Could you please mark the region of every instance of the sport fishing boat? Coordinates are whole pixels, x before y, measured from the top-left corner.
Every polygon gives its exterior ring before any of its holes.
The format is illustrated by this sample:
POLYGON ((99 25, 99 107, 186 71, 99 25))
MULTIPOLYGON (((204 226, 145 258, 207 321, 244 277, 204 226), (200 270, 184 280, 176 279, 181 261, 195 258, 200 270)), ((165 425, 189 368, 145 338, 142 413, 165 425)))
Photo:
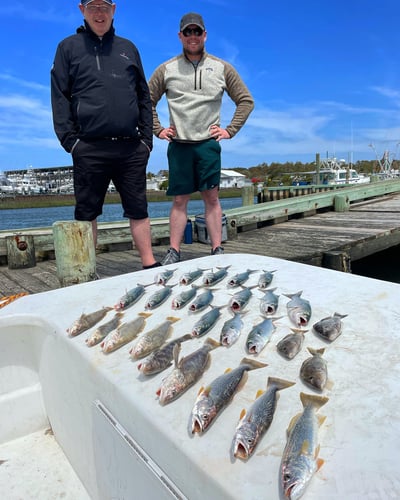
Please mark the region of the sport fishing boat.
POLYGON ((345 160, 337 160, 337 158, 328 158, 321 160, 321 168, 317 171, 312 172, 313 176, 313 184, 332 184, 336 185, 345 184, 362 184, 370 182, 370 177, 359 173, 349 165, 346 164, 345 160))

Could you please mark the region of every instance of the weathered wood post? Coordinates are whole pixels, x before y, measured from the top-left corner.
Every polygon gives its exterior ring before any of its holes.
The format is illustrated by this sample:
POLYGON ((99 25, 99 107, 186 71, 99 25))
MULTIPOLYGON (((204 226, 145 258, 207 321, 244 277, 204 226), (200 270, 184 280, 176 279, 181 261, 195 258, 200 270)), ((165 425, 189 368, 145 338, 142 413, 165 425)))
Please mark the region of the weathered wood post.
POLYGON ((34 239, 33 235, 29 235, 15 234, 16 235, 6 237, 7 255, 8 269, 18 269, 35 267, 36 263, 35 252, 34 239))
POLYGON ((254 205, 254 189, 253 185, 249 186, 244 186, 242 189, 242 206, 245 206, 254 205))
POLYGON ((334 211, 337 212, 345 212, 349 210, 350 206, 350 202, 347 196, 345 195, 335 195, 334 198, 334 211))
POLYGON ((83 221, 58 221, 53 224, 53 233, 57 272, 58 278, 62 287, 94 280, 96 279, 96 257, 91 223, 83 221))

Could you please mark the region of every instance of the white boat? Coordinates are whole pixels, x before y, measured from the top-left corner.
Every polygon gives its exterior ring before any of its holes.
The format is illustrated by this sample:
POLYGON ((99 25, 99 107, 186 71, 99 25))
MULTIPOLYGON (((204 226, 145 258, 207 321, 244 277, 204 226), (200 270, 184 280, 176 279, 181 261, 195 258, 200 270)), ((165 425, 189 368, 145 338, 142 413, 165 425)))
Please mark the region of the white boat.
POLYGON ((321 161, 321 166, 318 174, 318 171, 312 172, 313 176, 313 184, 328 184, 332 185, 351 184, 362 184, 370 182, 370 177, 363 174, 359 174, 356 170, 349 165, 346 164, 345 160, 338 160, 335 158, 327 158, 321 161))
POLYGON ((7 194, 12 194, 15 190, 15 188, 12 182, 8 179, 4 173, 0 171, 0 193, 7 194))

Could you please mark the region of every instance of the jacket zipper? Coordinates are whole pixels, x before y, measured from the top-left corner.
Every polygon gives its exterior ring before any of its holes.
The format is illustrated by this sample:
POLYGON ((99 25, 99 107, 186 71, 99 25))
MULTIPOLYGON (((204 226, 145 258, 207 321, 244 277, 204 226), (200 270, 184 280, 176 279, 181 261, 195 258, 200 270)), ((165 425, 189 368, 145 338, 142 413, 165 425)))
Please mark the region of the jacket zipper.
POLYGON ((94 48, 95 53, 95 57, 96 61, 97 69, 99 72, 101 69, 100 58, 98 53, 98 49, 96 45, 94 48))

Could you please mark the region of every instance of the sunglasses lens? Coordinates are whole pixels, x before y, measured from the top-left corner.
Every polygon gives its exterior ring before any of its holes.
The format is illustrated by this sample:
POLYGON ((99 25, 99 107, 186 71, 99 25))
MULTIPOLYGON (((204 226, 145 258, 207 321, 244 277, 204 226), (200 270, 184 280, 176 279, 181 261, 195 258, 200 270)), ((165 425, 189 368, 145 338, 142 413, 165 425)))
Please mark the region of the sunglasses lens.
POLYGON ((200 28, 185 28, 182 32, 185 37, 192 36, 190 35, 200 36, 203 34, 203 30, 200 28))

